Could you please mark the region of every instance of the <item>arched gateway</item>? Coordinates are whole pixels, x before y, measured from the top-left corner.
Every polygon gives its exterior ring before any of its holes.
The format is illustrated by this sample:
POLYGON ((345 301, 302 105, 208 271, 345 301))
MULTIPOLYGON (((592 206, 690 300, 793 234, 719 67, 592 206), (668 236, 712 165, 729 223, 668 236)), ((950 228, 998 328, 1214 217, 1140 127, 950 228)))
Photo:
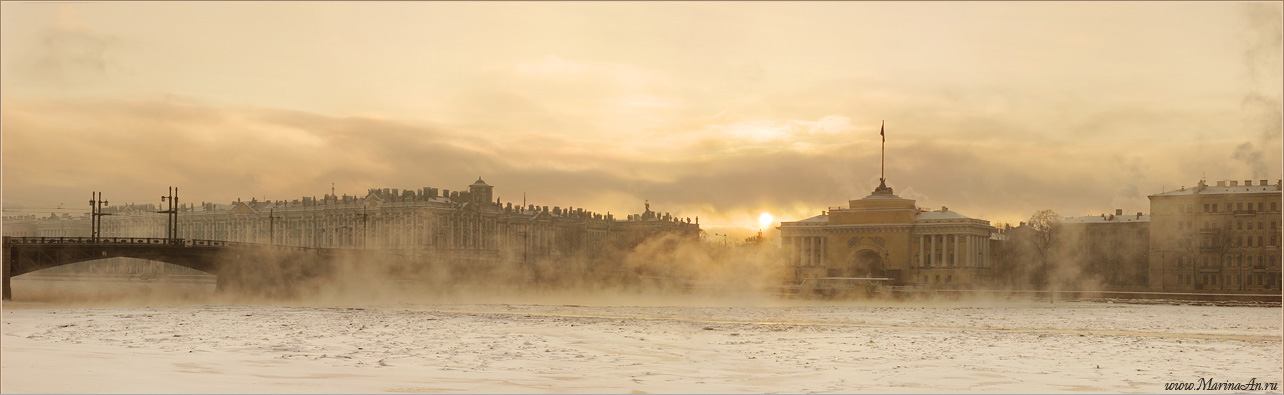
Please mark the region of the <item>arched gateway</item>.
POLYGON ((884 278, 886 274, 885 264, 881 255, 877 252, 871 249, 866 249, 853 252, 846 264, 840 268, 834 269, 837 273, 831 273, 831 277, 873 278, 884 278))

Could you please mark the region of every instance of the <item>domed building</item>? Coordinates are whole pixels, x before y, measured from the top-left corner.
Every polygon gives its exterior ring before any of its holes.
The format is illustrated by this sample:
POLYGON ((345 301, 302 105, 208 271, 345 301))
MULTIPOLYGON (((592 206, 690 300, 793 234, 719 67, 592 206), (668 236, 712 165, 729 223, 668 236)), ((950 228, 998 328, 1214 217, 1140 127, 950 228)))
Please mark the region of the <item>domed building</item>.
POLYGON ((864 279, 884 282, 890 285, 927 285, 945 287, 966 287, 985 280, 990 274, 989 241, 995 230, 988 221, 970 218, 942 207, 938 212, 917 207, 914 200, 896 196, 883 180, 870 196, 849 201, 847 207, 833 207, 817 216, 793 222, 782 222, 778 228, 781 232, 782 247, 788 251, 789 263, 794 270, 795 282, 801 284, 828 278, 864 279))

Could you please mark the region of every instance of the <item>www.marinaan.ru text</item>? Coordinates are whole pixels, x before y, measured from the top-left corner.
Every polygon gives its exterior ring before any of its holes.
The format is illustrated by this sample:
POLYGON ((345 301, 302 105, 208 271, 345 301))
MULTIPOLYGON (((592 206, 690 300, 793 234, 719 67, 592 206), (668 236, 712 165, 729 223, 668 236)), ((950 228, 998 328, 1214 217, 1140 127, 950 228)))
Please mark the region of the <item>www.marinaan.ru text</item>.
POLYGON ((1164 390, 1187 390, 1210 391, 1226 390, 1227 391, 1279 391, 1279 383, 1258 383, 1255 377, 1248 382, 1240 383, 1228 382, 1230 381, 1216 382, 1210 378, 1200 378, 1197 383, 1165 383, 1164 390))

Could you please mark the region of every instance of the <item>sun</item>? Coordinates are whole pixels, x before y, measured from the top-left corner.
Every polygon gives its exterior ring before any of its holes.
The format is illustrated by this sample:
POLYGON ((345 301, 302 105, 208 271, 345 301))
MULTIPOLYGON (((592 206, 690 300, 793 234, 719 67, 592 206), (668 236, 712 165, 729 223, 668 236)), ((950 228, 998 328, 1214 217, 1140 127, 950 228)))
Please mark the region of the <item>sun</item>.
POLYGON ((764 212, 759 217, 760 228, 764 229, 769 227, 773 222, 774 218, 771 214, 764 212))

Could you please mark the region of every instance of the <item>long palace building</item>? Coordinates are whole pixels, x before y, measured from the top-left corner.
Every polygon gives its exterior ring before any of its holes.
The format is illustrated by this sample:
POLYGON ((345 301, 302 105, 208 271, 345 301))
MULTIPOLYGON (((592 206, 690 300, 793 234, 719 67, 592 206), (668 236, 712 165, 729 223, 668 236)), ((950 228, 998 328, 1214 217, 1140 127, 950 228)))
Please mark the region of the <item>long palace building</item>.
MULTIPOLYGON (((493 187, 479 178, 465 190, 454 191, 425 188, 416 190, 372 189, 364 196, 326 194, 320 199, 307 197, 291 201, 237 201, 227 205, 205 204, 180 206, 178 218, 178 238, 205 239, 320 248, 355 248, 427 252, 443 258, 486 261, 509 258, 513 255, 552 258, 578 253, 595 253, 610 247, 623 247, 655 233, 672 232, 694 239, 699 235, 699 223, 651 211, 648 203, 644 212, 621 219, 583 209, 528 205, 524 207, 493 199, 493 187)), ((103 219, 103 236, 164 237, 165 221, 153 205, 128 205, 106 209, 111 215, 103 219)))

